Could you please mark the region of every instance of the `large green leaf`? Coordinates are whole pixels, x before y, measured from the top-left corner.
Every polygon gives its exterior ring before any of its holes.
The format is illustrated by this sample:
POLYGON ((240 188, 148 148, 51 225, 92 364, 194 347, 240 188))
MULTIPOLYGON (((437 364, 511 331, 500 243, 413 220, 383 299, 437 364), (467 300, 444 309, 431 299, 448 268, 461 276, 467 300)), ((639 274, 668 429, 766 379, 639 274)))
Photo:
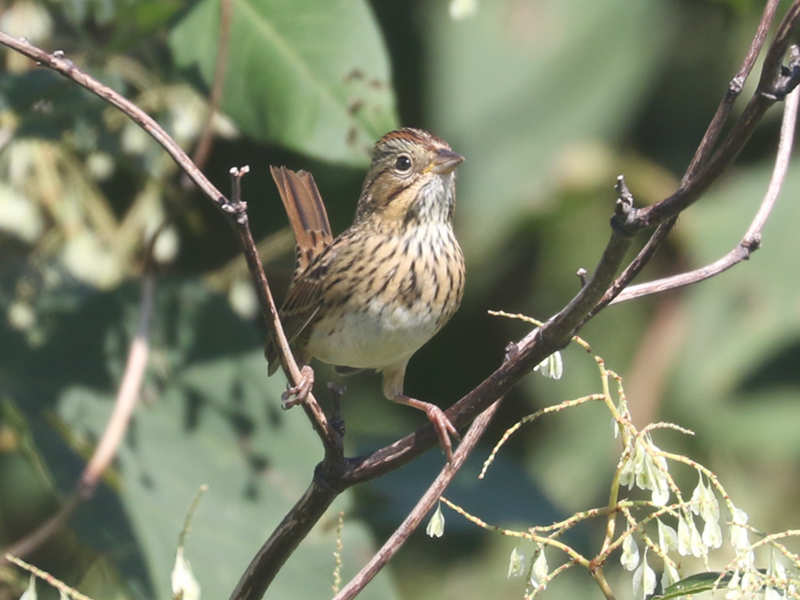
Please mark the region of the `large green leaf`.
MULTIPOLYGON (((395 126, 396 120, 389 62, 381 36, 367 4, 360 0, 233 0, 229 55, 222 107, 246 134, 258 139, 278 143, 297 151, 328 161, 362 165, 367 161, 366 149, 381 135, 395 126)), ((172 30, 169 41, 177 63, 185 67, 196 65, 207 85, 212 83, 219 35, 219 0, 202 0, 172 30)))

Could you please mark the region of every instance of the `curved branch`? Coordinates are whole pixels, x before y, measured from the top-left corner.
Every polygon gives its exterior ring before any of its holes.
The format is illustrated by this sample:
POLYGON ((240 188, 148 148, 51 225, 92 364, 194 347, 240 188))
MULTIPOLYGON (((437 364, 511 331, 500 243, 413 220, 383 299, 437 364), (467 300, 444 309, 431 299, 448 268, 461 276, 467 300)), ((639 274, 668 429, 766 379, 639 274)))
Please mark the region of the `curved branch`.
POLYGON ((756 33, 747 52, 739 70, 729 83, 728 87, 695 153, 682 178, 682 184, 688 183, 696 174, 698 169, 707 159, 714 147, 721 131, 727 121, 735 101, 743 89, 744 84, 752 69, 765 41, 767 33, 772 22, 780 0, 767 0, 756 33))
MULTIPOLYGON (((633 235, 653 225, 666 224, 697 199, 738 154, 766 109, 783 96, 796 81, 781 72, 780 62, 798 23, 800 0, 795 0, 789 8, 767 53, 758 90, 715 154, 707 161, 699 161, 696 173, 671 196, 648 208, 635 209, 622 181, 618 182, 619 198, 609 241, 592 276, 575 297, 543 326, 514 344, 501 366, 446 412, 459 429, 496 402, 545 357, 566 344, 582 325, 605 305, 607 293, 632 243, 633 235)), ((316 402, 310 394, 304 407, 326 449, 325 459, 317 468, 312 485, 298 504, 290 511, 245 572, 232 597, 252 599, 260 597, 280 567, 337 494, 348 486, 399 467, 436 443, 432 429, 428 426, 368 456, 344 461, 334 450, 339 440, 323 414, 318 415, 309 407, 316 402)), ((79 70, 61 54, 49 54, 0 32, 0 42, 59 72, 121 109, 160 143, 224 214, 239 236, 263 309, 265 319, 279 337, 284 337, 272 296, 250 232, 245 203, 228 201, 203 175, 180 148, 156 123, 133 104, 79 70)), ((282 361, 291 381, 296 385, 300 382, 300 371, 289 352, 282 361)), ((641 265, 649 258, 658 244, 653 242, 641 265)))
POLYGON ((339 473, 322 473, 324 462, 317 468, 309 488, 290 510, 257 552, 241 576, 231 595, 231 599, 257 599, 262 598, 266 590, 289 557, 343 489, 339 487, 333 487, 332 483, 339 479, 339 473))
POLYGON ((800 0, 794 0, 778 28, 775 38, 767 51, 757 89, 745 108, 741 116, 718 149, 705 165, 701 166, 691 178, 680 186, 676 192, 667 198, 642 210, 636 222, 632 224, 637 230, 660 224, 676 216, 698 199, 737 156, 749 139, 758 123, 768 108, 778 100, 784 97, 798 83, 791 76, 787 76, 783 71, 781 62, 791 41, 796 35, 796 31, 800 23, 800 0))
MULTIPOLYGON (((214 186, 177 143, 157 122, 132 102, 81 70, 60 51, 48 53, 24 40, 17 39, 0 31, 0 43, 63 75, 116 107, 136 123, 167 151, 179 166, 223 214, 238 236, 262 307, 262 317, 267 328, 272 328, 277 338, 286 340, 271 291, 249 225, 246 203, 237 198, 235 202, 228 199, 214 186)), ((339 456, 340 439, 329 423, 312 394, 308 395, 302 406, 329 455, 339 456)), ((300 384, 303 379, 293 355, 289 352, 281 361, 288 379, 295 385, 300 384)))
POLYGON ((795 88, 786 98, 777 154, 773 171, 768 187, 758 210, 746 232, 738 244, 724 256, 712 263, 691 271, 626 288, 610 303, 614 304, 690 285, 712 277, 749 258, 752 253, 760 247, 763 228, 773 209, 784 182, 790 161, 796 124, 800 88, 795 88))
MULTIPOLYGON (((0 564, 4 563, 6 554, 22 557, 34 551, 63 527, 80 504, 93 494, 103 474, 114 458, 127 429, 130 418, 138 402, 139 393, 148 359, 150 324, 155 286, 155 280, 152 274, 146 272, 143 278, 137 332, 131 343, 125 368, 112 411, 100 440, 83 471, 74 491, 69 495, 58 511, 32 532, 0 552, 0 564)), ((159 232, 157 230, 149 246, 148 257, 159 232)))
MULTIPOLYGON (((672 201, 680 202, 680 195, 693 188, 701 178, 700 173, 702 167, 707 166, 709 155, 717 138, 729 115, 732 105, 738 94, 739 84, 743 84, 749 74, 762 47, 776 8, 773 2, 767 2, 755 36, 739 70, 732 80, 698 148, 683 177, 678 192, 650 208, 672 201)), ((663 218, 645 245, 635 258, 623 271, 606 292, 600 301, 585 318, 589 320, 612 301, 622 290, 626 288, 653 256, 674 225, 680 210, 663 218)), ((780 78, 780 61, 791 38, 792 31, 797 27, 799 2, 795 0, 783 19, 763 65, 759 86, 754 98, 761 96, 765 87, 768 73, 776 80, 780 78)), ((738 139, 739 148, 726 156, 729 163, 733 159, 749 137, 740 133, 738 139)), ((714 179, 728 163, 717 162, 719 170, 714 179)), ((729 144, 734 132, 730 132, 726 140, 729 144)), ((702 189, 710 185, 711 180, 707 180, 702 189)), ((684 208, 694 200, 689 197, 684 208)))
MULTIPOLYGON (((588 310, 596 304, 615 276, 632 242, 632 238, 621 224, 637 213, 631 204, 632 198, 626 198, 624 180, 620 177, 617 186, 620 196, 612 223, 611 237, 590 279, 569 304, 540 328, 534 330, 517 343, 508 347, 505 361, 490 375, 446 411, 446 415, 457 428, 461 429, 477 415, 503 396, 536 365, 556 350, 567 345, 579 326, 588 310)), ((404 464, 433 445, 435 441, 431 426, 426 426, 418 431, 374 452, 368 456, 350 460, 342 481, 350 485, 379 476, 404 464)))

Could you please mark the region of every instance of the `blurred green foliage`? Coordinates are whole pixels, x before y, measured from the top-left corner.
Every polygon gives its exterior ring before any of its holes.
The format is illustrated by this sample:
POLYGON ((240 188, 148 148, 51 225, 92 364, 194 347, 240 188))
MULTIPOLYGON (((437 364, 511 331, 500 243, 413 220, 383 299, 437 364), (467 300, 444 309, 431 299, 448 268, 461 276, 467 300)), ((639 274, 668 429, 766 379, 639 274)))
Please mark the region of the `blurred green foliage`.
MULTIPOLYGON (((366 160, 365 150, 381 135, 396 126, 389 62, 376 23, 366 3, 346 0, 295 3, 291 1, 239 0, 231 3, 230 36, 235 42, 230 45, 223 109, 253 139, 272 142, 326 161, 364 166, 366 160)), ((206 85, 213 85, 218 44, 212 43, 197 45, 196 39, 216 40, 221 21, 218 0, 200 1, 171 31, 169 42, 176 64, 183 68, 197 66, 206 85)))
MULTIPOLYGON (((452 19, 447 0, 409 2, 235 0, 222 110, 209 121, 216 140, 204 170, 224 191, 230 166, 250 164, 243 191, 277 297, 292 269, 292 243, 265 165, 282 164, 314 172, 337 232, 350 223, 370 142, 397 124, 428 127, 468 158, 459 171, 457 230, 469 262, 465 303, 451 324, 411 360, 406 391, 445 406, 471 388, 500 362, 506 342, 526 332, 521 324, 486 316, 487 307, 523 312, 545 319, 577 291, 576 268, 592 268, 607 238, 615 175, 623 171, 639 203, 653 202, 670 193, 744 53, 759 16, 759 2, 478 0, 474 14, 452 19)), ((207 597, 225 597, 260 544, 303 490, 321 451, 302 413, 278 409, 283 377, 267 378, 253 293, 229 228, 204 197, 183 184, 176 166, 144 133, 100 100, 7 50, 0 85, 0 547, 17 540, 53 511, 79 475, 108 418, 137 319, 145 247, 154 229, 168 221, 154 252, 159 268, 148 375, 131 429, 104 484, 33 561, 96 597, 165 598, 184 512, 200 484, 210 485, 193 522, 185 551, 207 597)), ((799 331, 796 221, 800 180, 793 171, 759 251, 750 262, 695 288, 603 311, 582 333, 624 377, 635 420, 671 419, 698 432, 690 441, 665 432, 658 445, 689 453, 715 469, 755 524, 767 530, 794 526, 798 518, 799 331)), ((146 109, 190 152, 206 125, 219 33, 219 1, 0 1, 0 29, 55 50, 146 109)), ((484 483, 474 477, 489 448, 481 447, 449 492, 453 499, 493 524, 545 523, 604 501, 616 453, 606 412, 586 407, 549 418, 515 436, 484 483)), ((344 495, 287 564, 276 583, 273 597, 324 597, 330 590, 337 510, 345 510, 344 577, 351 575, 408 510, 443 462, 435 450, 410 466, 344 495)), ((522 584, 504 577, 511 541, 490 537, 446 511, 445 537, 432 542, 420 532, 364 594, 364 598, 449 598, 518 597, 522 584)), ((737 164, 700 204, 688 211, 645 276, 657 276, 714 260, 738 242, 766 187, 775 143, 776 110, 768 116, 737 164)), ((420 415, 382 400, 376 376, 350 378, 344 404, 348 453, 366 452, 421 425, 420 415)), ((488 447, 508 425, 536 408, 597 390, 596 367, 578 351, 568 349, 564 381, 530 377, 512 393, 487 436, 488 447)), ((586 597, 596 593, 585 575, 555 581, 550 597, 586 597)), ((18 597, 22 580, 0 574, 0 599, 18 597)), ((597 541, 599 533, 586 528, 569 540, 579 548, 597 541)), ((334 374, 319 367, 320 389, 334 374)))

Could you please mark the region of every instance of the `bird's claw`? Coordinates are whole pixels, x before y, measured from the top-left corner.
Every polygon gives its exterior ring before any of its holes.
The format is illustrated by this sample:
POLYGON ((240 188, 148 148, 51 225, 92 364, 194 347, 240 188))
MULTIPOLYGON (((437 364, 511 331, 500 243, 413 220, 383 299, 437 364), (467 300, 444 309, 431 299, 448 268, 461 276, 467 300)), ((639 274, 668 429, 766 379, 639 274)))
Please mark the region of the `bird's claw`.
POLYGON ((448 463, 452 463, 453 457, 452 445, 450 436, 453 436, 457 441, 461 439, 460 435, 445 413, 438 406, 430 404, 425 409, 426 415, 436 431, 439 443, 447 458, 448 463))
POLYGON ((289 386, 286 391, 281 394, 281 408, 287 410, 296 405, 303 403, 313 387, 314 381, 314 370, 308 365, 304 365, 301 369, 301 377, 299 383, 293 386, 289 386))

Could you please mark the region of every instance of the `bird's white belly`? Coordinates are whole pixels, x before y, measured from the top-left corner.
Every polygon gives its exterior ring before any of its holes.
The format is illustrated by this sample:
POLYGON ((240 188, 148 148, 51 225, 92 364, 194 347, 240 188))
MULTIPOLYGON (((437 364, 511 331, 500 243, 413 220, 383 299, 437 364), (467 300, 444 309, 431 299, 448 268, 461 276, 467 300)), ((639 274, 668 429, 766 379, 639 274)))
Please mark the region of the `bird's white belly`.
POLYGON ((308 349, 313 356, 324 362, 349 367, 379 369, 408 358, 437 332, 436 318, 428 311, 415 306, 411 310, 406 306, 395 302, 386 304, 374 298, 366 311, 344 312, 316 323, 308 343, 308 349))

